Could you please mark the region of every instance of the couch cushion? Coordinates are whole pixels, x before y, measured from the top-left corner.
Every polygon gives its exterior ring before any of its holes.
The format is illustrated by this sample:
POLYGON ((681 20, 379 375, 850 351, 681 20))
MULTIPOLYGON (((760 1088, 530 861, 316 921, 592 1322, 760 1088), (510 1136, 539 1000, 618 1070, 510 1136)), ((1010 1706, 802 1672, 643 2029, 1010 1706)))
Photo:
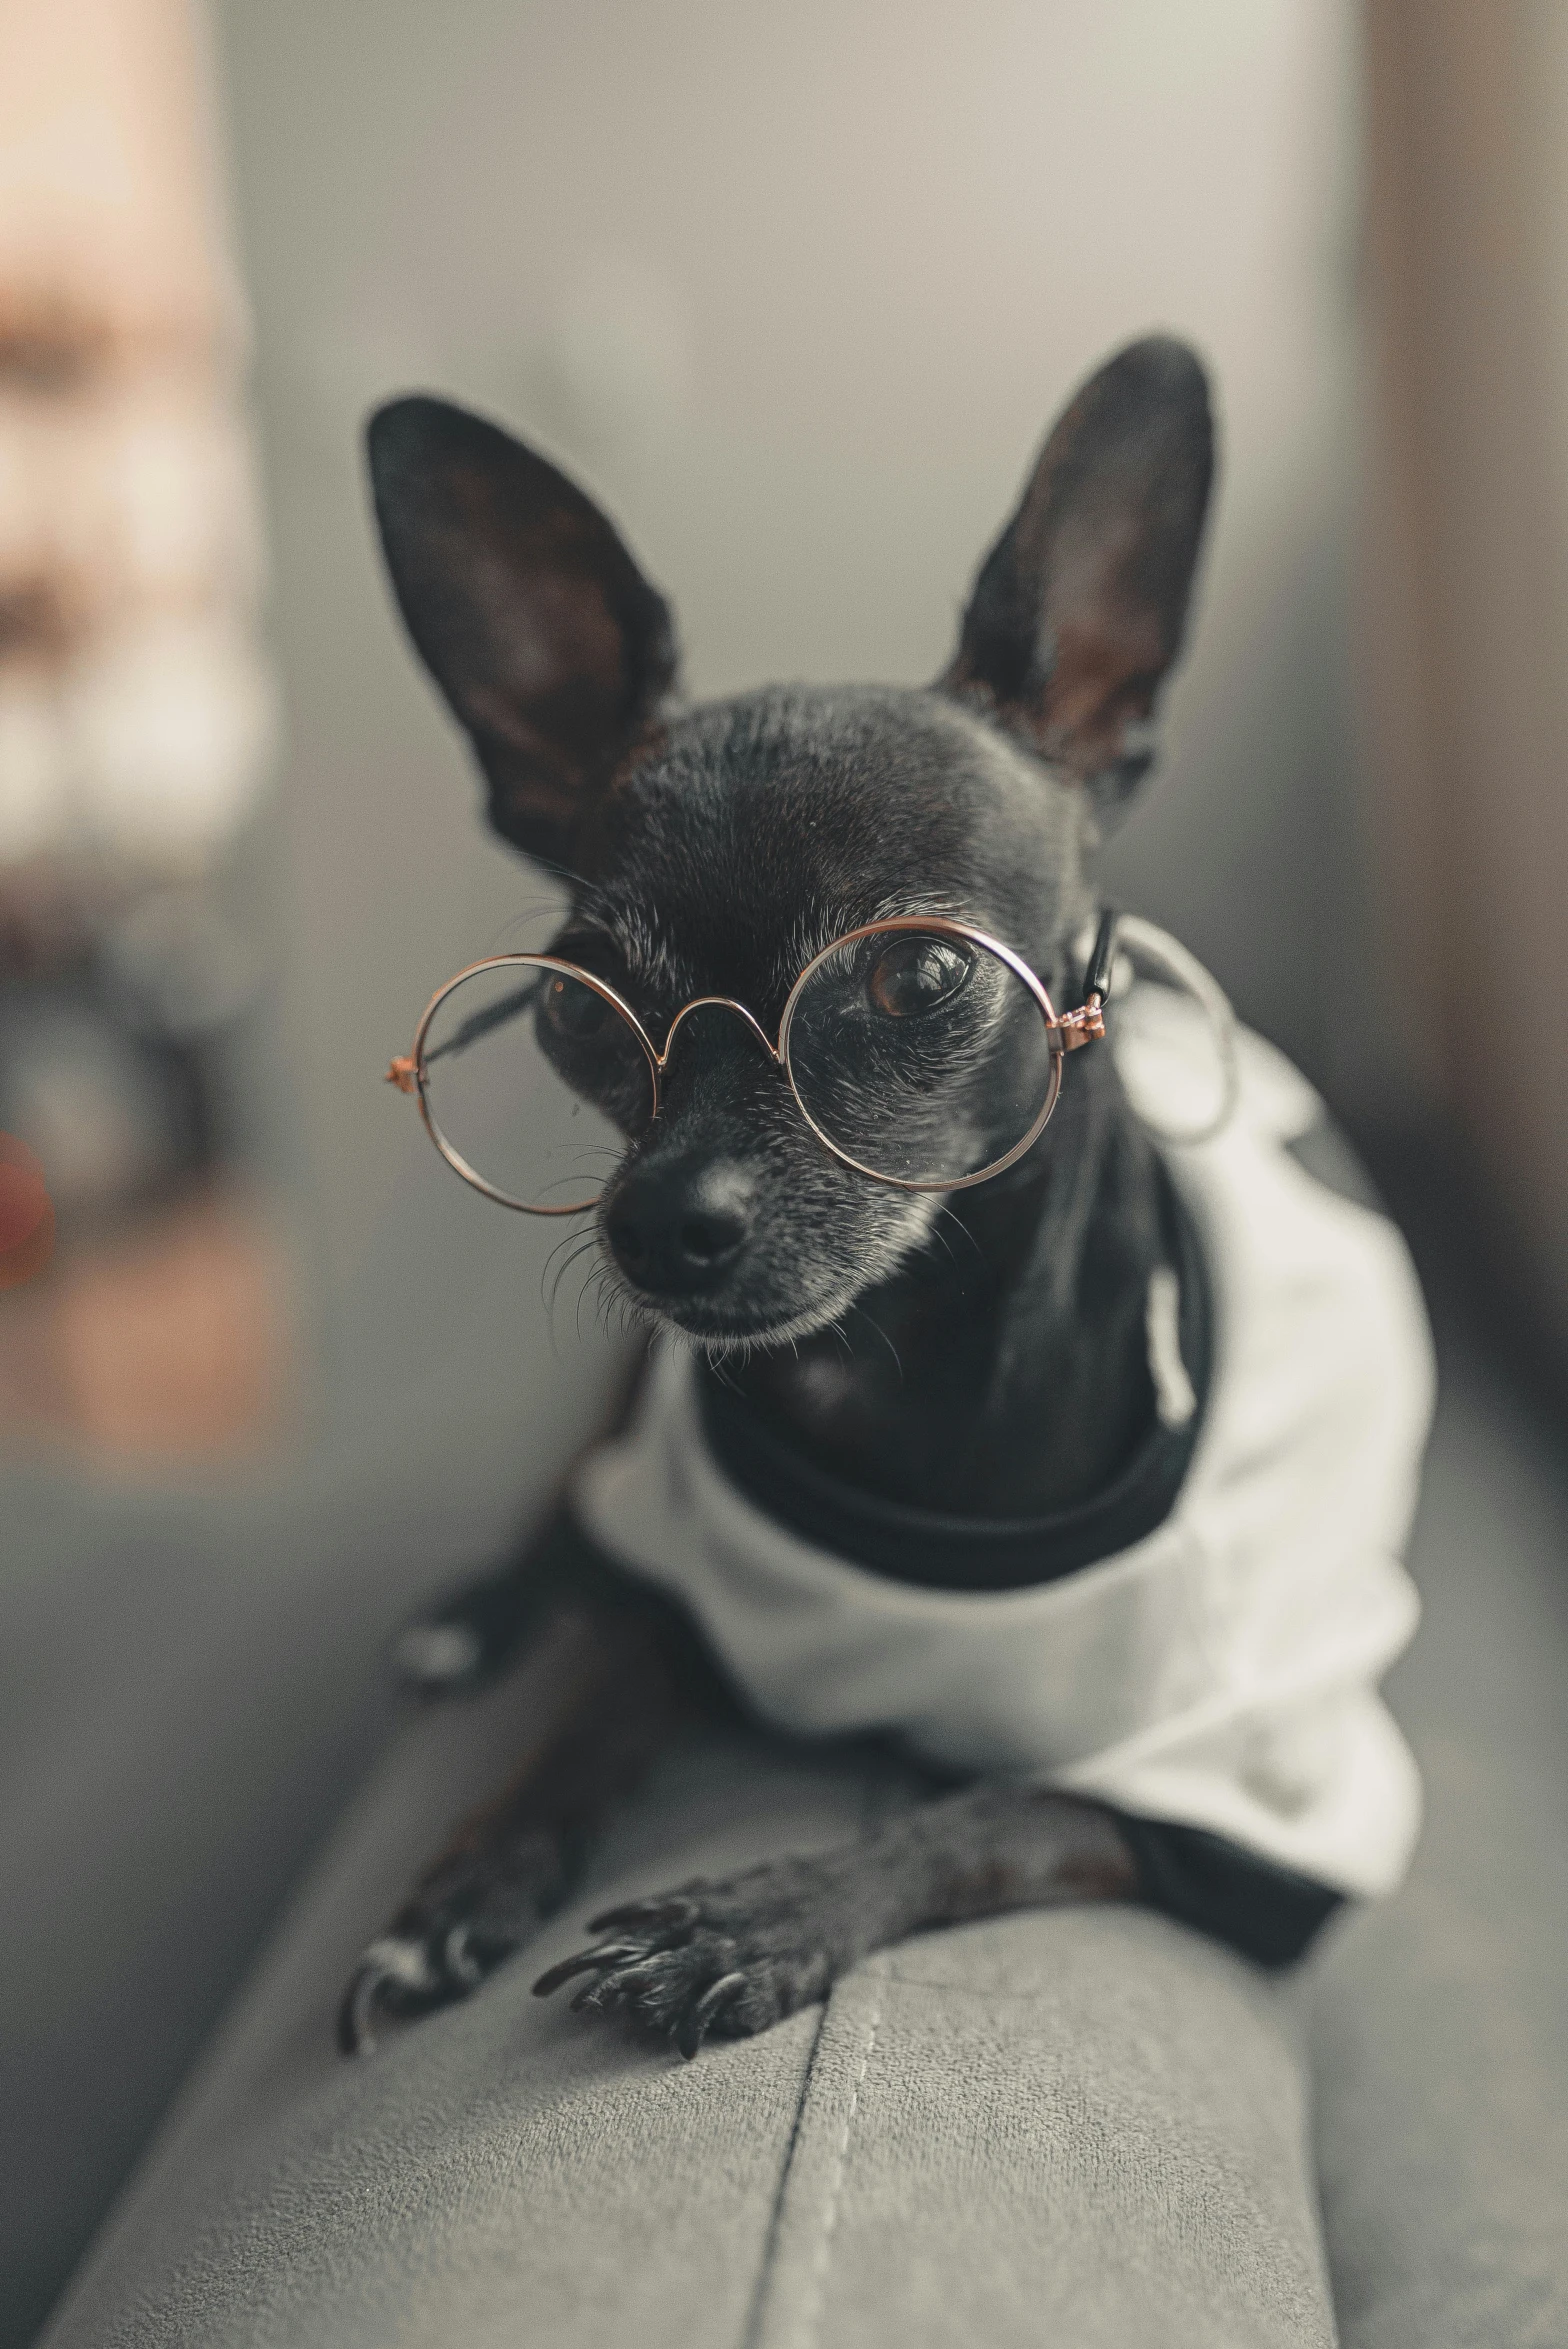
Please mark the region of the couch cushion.
POLYGON ((50 2349, 420 2344, 716 2349, 987 2343, 1327 2344, 1333 2338, 1307 2166, 1305 2097, 1288 1992, 1176 1926, 1132 1910, 1018 1916, 924 1938, 872 1961, 817 2009, 752 2042, 712 2045, 689 2066, 661 2047, 529 1995, 538 1965, 572 1948, 595 1901, 853 1833, 909 1789, 889 1764, 862 1753, 818 1761, 760 1740, 711 1740, 674 1757, 600 1854, 596 1888, 475 2000, 392 2038, 374 2059, 346 2064, 331 2051, 331 2005, 353 1954, 443 1820, 494 1774, 522 1693, 515 1686, 412 1724, 350 1820, 48 2335, 50 2349))
POLYGON ((1451 1348, 1413 1550, 1426 1611, 1420 1635, 1391 1678, 1390 1695, 1423 1764, 1428 1821, 1410 1880, 1399 1899, 1361 1914, 1334 1936, 1317 1971, 1312 2046, 1325 2222, 1345 2349, 1531 2349, 1568 2340, 1568 1708, 1568 1504, 1561 1430, 1544 1427, 1489 1364, 1451 1348))

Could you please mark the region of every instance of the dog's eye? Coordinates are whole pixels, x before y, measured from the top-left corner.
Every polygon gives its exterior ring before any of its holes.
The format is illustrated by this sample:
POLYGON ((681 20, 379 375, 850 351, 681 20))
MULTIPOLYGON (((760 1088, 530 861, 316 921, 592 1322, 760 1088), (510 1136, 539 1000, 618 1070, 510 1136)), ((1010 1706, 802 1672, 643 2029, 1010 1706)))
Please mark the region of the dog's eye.
POLYGON ((881 952, 868 978, 868 993, 875 1008, 888 1017, 903 1018, 924 1014, 951 1000, 968 980, 975 960, 969 950, 948 941, 916 934, 901 938, 881 952))
POLYGON ((559 1037, 572 1042, 587 1042, 602 1034, 617 1016, 609 1003, 590 988, 557 973, 552 976, 546 989, 543 1006, 544 1019, 559 1037))

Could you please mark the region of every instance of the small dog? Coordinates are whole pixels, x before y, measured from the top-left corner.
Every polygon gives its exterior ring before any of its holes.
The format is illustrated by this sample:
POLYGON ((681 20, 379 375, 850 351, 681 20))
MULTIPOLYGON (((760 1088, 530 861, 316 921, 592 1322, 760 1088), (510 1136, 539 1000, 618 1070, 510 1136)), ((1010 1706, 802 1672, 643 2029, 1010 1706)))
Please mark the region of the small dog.
POLYGON ((870 1950, 925 1928, 1030 1905, 1138 1897, 1275 1964, 1295 1958, 1340 1899, 1396 1880, 1415 1829, 1414 1777, 1374 1685, 1415 1620, 1397 1555, 1426 1417, 1425 1337, 1390 1228, 1301 1171, 1323 1143, 1314 1096, 1258 1045, 1236 1134, 1181 1166, 1132 1109, 1106 1046, 1072 1056, 1049 1128, 991 1179, 943 1191, 874 1180, 811 1129, 773 1045, 799 974, 835 940, 879 922, 934 923, 867 981, 884 1013, 946 1003, 974 961, 964 924, 1003 942, 1061 1006, 1101 997, 1083 948, 1099 917, 1088 861, 1152 763, 1155 702, 1181 648, 1214 467, 1205 371, 1184 344, 1155 337, 1111 358, 1062 413, 972 591, 951 665, 931 689, 780 687, 693 709, 678 702, 672 618, 604 516, 549 464, 488 423, 429 397, 394 401, 371 420, 369 464, 387 564, 408 632, 476 749, 497 831, 569 881, 572 907, 550 952, 614 991, 666 1054, 656 1116, 632 1133, 596 1207, 598 1241, 631 1303, 670 1332, 632 1430, 600 1455, 522 1567, 464 1593, 405 1643, 416 1679, 463 1684, 530 1644, 553 1643, 558 1704, 517 1780, 437 1860, 353 1976, 341 2014, 346 2049, 372 2045, 378 2014, 414 2015, 469 1993, 564 1900, 595 1822, 695 1708, 736 1701, 803 1734, 890 1730, 959 1784, 850 1846, 634 1902, 593 1922, 608 1937, 544 1977, 540 1993, 583 1973, 578 2006, 626 2009, 694 2054, 706 2034, 750 2035, 816 1998, 870 1950))

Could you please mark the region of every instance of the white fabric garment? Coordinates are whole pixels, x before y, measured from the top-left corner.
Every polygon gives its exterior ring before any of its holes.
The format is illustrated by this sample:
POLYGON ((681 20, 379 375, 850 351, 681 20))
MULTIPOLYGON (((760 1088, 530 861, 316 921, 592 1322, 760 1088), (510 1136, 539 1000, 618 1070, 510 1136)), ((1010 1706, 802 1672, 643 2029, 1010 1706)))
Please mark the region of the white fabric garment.
MULTIPOLYGON (((767 1516, 723 1475, 705 1444, 691 1354, 662 1345, 634 1425, 584 1463, 574 1500, 585 1529, 612 1556, 683 1603, 761 1716, 799 1735, 889 1732, 929 1760, 967 1773, 1017 1775, 1097 1797, 1130 1815, 1194 1824, 1346 1894, 1382 1895, 1401 1880, 1419 1827, 1420 1788, 1414 1763, 1376 1688, 1413 1633, 1419 1602, 1398 1556, 1412 1512, 1433 1394, 1431 1348, 1418 1288, 1401 1239, 1386 1219, 1325 1189, 1282 1147, 1321 1117, 1317 1095, 1276 1050, 1243 1032, 1239 1108, 1219 1137, 1167 1153, 1209 1266, 1215 1327, 1212 1380, 1194 1457, 1166 1522, 1129 1548, 1042 1586, 981 1594, 908 1587, 821 1550, 767 1516)), ((1143 987, 1117 1012, 1117 1056, 1131 1096, 1164 1126, 1190 1125, 1214 1087, 1208 1031, 1181 998, 1143 987)))

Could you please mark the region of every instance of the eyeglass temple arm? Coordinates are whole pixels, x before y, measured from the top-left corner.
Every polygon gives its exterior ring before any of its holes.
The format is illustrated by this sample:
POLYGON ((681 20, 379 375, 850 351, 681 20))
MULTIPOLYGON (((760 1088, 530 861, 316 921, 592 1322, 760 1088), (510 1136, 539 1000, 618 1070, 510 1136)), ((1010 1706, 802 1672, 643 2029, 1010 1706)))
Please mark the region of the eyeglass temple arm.
POLYGON ((1103 1005, 1109 993, 1114 959, 1118 913, 1107 907, 1102 914, 1084 973, 1084 1001, 1078 1009, 1064 1014, 1058 1024, 1063 1051, 1072 1051, 1105 1035, 1103 1005))

